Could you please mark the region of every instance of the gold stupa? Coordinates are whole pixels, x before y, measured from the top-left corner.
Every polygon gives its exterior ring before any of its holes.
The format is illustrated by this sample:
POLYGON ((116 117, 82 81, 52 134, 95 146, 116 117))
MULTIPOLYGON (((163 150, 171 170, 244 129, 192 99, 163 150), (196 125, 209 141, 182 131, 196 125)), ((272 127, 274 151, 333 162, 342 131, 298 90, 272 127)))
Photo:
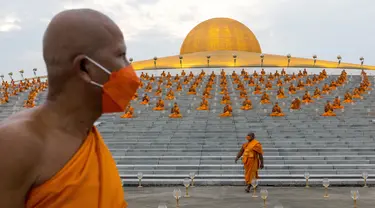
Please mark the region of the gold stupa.
POLYGON ((164 69, 195 68, 216 67, 216 68, 233 67, 290 67, 313 68, 327 68, 368 69, 375 69, 375 66, 370 66, 359 64, 342 63, 340 55, 335 61, 328 61, 320 60, 318 56, 314 56, 310 59, 306 58, 298 58, 288 54, 283 55, 263 54, 259 42, 251 30, 243 24, 235 20, 228 18, 214 18, 205 21, 194 27, 188 34, 182 44, 179 55, 164 57, 155 57, 149 60, 137 61, 133 63, 133 67, 137 70, 151 70, 159 68, 164 69))

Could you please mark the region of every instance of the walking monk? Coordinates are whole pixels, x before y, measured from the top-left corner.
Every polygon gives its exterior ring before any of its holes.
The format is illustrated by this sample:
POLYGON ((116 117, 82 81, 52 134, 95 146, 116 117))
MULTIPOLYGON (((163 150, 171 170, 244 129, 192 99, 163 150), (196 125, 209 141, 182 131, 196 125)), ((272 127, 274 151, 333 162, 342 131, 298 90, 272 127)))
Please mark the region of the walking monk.
POLYGON ((245 190, 246 192, 250 192, 251 182, 254 178, 255 179, 259 178, 258 173, 258 169, 264 169, 263 152, 262 145, 258 142, 260 141, 255 140, 255 134, 251 132, 247 135, 246 139, 248 142, 242 145, 241 149, 237 155, 235 162, 237 163, 238 159, 242 156, 242 161, 244 165, 245 175, 245 181, 247 186, 245 190))
POLYGON ((126 48, 122 32, 114 22, 103 14, 93 10, 85 9, 63 11, 55 16, 50 22, 44 35, 43 42, 43 57, 47 68, 49 87, 46 101, 37 107, 14 114, 0 124, 0 208, 76 208, 80 207, 101 208, 122 208, 127 207, 120 178, 114 161, 108 148, 93 123, 104 113, 123 112, 139 86, 140 82, 126 56, 126 48))

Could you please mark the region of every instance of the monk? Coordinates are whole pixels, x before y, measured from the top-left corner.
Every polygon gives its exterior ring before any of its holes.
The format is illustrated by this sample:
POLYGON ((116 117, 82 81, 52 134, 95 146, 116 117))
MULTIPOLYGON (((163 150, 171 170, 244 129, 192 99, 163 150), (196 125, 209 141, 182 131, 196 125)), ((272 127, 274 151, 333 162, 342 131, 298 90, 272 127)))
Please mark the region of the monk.
POLYGON ((189 83, 189 78, 185 76, 183 82, 184 86, 185 85, 189 83))
POLYGON ((308 76, 308 71, 307 73, 306 67, 303 71, 303 76, 308 76))
POLYGON ((203 97, 199 107, 198 106, 197 110, 209 110, 209 105, 208 100, 204 97, 203 97))
POLYGON ((335 90, 337 87, 337 85, 335 81, 333 80, 332 80, 329 87, 331 91, 332 90, 335 90))
POLYGON ((246 98, 247 96, 248 95, 246 90, 241 90, 240 93, 240 98, 246 98))
POLYGON ((222 114, 220 114, 220 117, 228 117, 232 116, 232 108, 229 104, 225 104, 227 105, 225 106, 222 114))
POLYGON ((290 108, 290 109, 295 110, 299 110, 301 106, 301 102, 299 98, 295 98, 292 102, 290 108))
POLYGON ((274 79, 274 75, 272 73, 271 71, 268 77, 268 80, 273 80, 274 79))
POLYGON ((293 84, 292 82, 289 88, 288 87, 289 94, 296 94, 296 89, 294 85, 293 84))
POLYGON ((269 81, 268 81, 265 86, 267 88, 265 89, 271 90, 272 88, 272 83, 269 81))
POLYGON ((150 81, 146 86, 145 92, 151 92, 152 90, 152 86, 150 81))
POLYGON ((330 92, 330 88, 328 84, 326 83, 325 83, 322 89, 322 93, 327 94, 331 93, 330 92))
POLYGON ((282 87, 279 87, 277 94, 277 98, 280 99, 286 98, 284 90, 282 87))
POLYGON ((262 90, 261 92, 262 89, 260 85, 258 84, 256 84, 255 88, 253 93, 256 94, 262 94, 262 90))
POLYGON ((355 98, 361 98, 361 95, 358 88, 354 88, 353 90, 353 94, 352 97, 355 98))
POLYGON ((281 76, 285 76, 286 74, 286 72, 284 68, 281 70, 281 76))
POLYGON ((182 86, 180 82, 178 82, 176 89, 176 91, 180 92, 181 90, 182 92, 182 86))
POLYGON ((171 88, 167 93, 166 98, 164 99, 169 100, 173 100, 175 98, 174 93, 171 88))
POLYGON ((220 94, 224 94, 228 93, 228 89, 225 87, 226 88, 222 88, 220 92, 220 94))
POLYGON ((180 79, 179 75, 177 74, 176 73, 174 80, 174 82, 178 82, 180 79))
POLYGON ((304 96, 303 94, 302 102, 305 103, 313 103, 313 101, 308 91, 306 89, 304 96))
POLYGON ((180 110, 176 102, 175 101, 174 105, 171 110, 171 114, 168 116, 171 118, 182 118, 182 116, 180 112, 180 110))
POLYGON ((243 144, 235 159, 235 164, 242 156, 242 160, 244 167, 244 175, 246 186, 245 192, 250 192, 251 184, 251 183, 253 179, 257 179, 259 178, 258 173, 258 168, 263 169, 264 167, 263 152, 262 145, 256 140, 255 139, 255 134, 251 132, 246 136, 247 143, 243 144))
POLYGON ((158 87, 155 93, 156 96, 160 96, 162 92, 162 89, 160 85, 158 85, 158 87))
POLYGON ((150 99, 148 95, 146 94, 145 94, 142 99, 142 102, 139 104, 143 105, 147 105, 149 103, 150 99))
POLYGON ((273 117, 278 117, 285 116, 285 115, 282 111, 278 104, 278 102, 276 102, 272 110, 272 113, 269 115, 273 117))
POLYGON ((333 102, 332 108, 335 109, 344 109, 344 106, 342 105, 341 104, 340 98, 337 96, 336 96, 333 102))
POLYGON ((335 116, 337 115, 333 112, 333 108, 330 102, 331 101, 327 101, 327 102, 324 109, 325 112, 321 115, 324 116, 335 116))
POLYGON ((134 108, 129 105, 128 104, 127 110, 126 108, 125 113, 120 117, 123 118, 133 118, 134 110, 134 108))
POLYGON ((278 71, 277 69, 274 75, 275 77, 279 77, 280 75, 280 73, 278 71))
MULTIPOLYGON (((166 86, 166 88, 171 88, 172 87, 172 83, 169 79, 166 86)), ((169 72, 168 73, 169 75, 169 72)))
POLYGON ((353 103, 353 101, 354 103, 353 98, 350 92, 348 91, 347 91, 344 96, 343 104, 344 103, 353 103))
POLYGON ((247 98, 249 97, 246 97, 242 104, 241 109, 244 110, 248 110, 252 109, 252 103, 250 99, 247 98))
POLYGON ((210 91, 206 88, 204 92, 203 93, 203 97, 207 98, 211 98, 211 96, 210 91))
POLYGON ((262 76, 266 75, 266 73, 264 69, 262 67, 261 74, 262 76))
POLYGON ((193 84, 189 89, 187 94, 190 95, 196 95, 196 88, 193 84))
POLYGON ((299 80, 298 85, 297 83, 297 87, 299 90, 303 90, 304 88, 305 87, 303 82, 301 81, 303 80, 299 80))
POLYGON ((126 48, 121 30, 110 18, 99 12, 89 9, 66 10, 52 18, 44 35, 42 48, 49 84, 48 95, 44 103, 34 108, 11 115, 8 119, 4 119, 0 125, 0 165, 1 169, 0 192, 0 207, 5 208, 31 207, 46 208, 69 207, 107 207, 122 208, 127 207, 124 197, 124 193, 117 167, 108 148, 94 125, 95 121, 105 113, 124 112, 126 107, 139 86, 139 79, 135 73, 126 56, 126 48), (114 76, 109 74, 125 69, 127 76, 114 76))
POLYGON ((149 82, 153 83, 155 80, 154 74, 152 74, 149 80, 149 82))
POLYGON ((297 75, 299 77, 297 78, 302 78, 303 76, 303 74, 300 69, 297 75))
POLYGON ((164 102, 160 97, 158 101, 156 104, 156 106, 152 109, 156 111, 160 111, 164 110, 164 102))
POLYGON ((258 74, 254 69, 253 75, 251 75, 255 78, 258 78, 259 75, 258 74))
POLYGON ((222 96, 221 104, 227 104, 231 103, 229 94, 227 93, 225 94, 224 94, 223 98, 222 96))
POLYGON ((269 95, 265 92, 264 92, 261 98, 261 104, 270 104, 271 103, 270 100, 269 95))
POLYGON ((182 69, 181 76, 186 76, 186 72, 183 70, 182 69))
POLYGON ((314 98, 321 98, 321 93, 318 87, 316 87, 314 91, 313 99, 314 98))
POLYGON ((258 82, 262 84, 263 84, 265 80, 263 76, 260 76, 258 82))
POLYGON ((312 80, 308 77, 307 76, 305 83, 306 86, 312 86, 312 80))
POLYGON ((277 81, 277 86, 280 86, 278 87, 283 86, 283 83, 281 79, 279 78, 277 81))
POLYGON ((255 82, 253 78, 251 76, 248 81, 248 86, 255 86, 255 82))

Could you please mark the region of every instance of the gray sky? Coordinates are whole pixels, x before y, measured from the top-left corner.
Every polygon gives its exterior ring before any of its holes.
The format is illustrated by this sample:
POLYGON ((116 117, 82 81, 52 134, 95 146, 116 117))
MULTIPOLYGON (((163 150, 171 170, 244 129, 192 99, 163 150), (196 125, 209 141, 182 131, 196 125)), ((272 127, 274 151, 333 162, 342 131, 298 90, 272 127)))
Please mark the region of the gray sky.
POLYGON ((42 37, 47 24, 54 14, 65 9, 86 7, 99 10, 113 18, 119 25, 123 31, 128 48, 128 55, 136 60, 148 59, 156 56, 160 57, 178 54, 184 38, 191 29, 199 23, 207 19, 215 17, 227 17, 235 19, 247 25, 257 37, 264 53, 283 55, 289 53, 296 57, 304 57, 311 58, 312 54, 318 54, 318 59, 335 60, 339 53, 343 58, 343 62, 359 63, 359 57, 364 56, 366 64, 375 65, 375 56, 372 50, 375 48, 375 26, 372 22, 375 18, 375 0, 235 0, 231 1, 225 0, 32 0, 34 1, 16 0, 9 1, 1 0, 0 15, 0 73, 16 72, 21 69, 26 70, 26 76, 32 76, 32 68, 39 68, 41 73, 45 73, 45 68, 41 53, 42 37))

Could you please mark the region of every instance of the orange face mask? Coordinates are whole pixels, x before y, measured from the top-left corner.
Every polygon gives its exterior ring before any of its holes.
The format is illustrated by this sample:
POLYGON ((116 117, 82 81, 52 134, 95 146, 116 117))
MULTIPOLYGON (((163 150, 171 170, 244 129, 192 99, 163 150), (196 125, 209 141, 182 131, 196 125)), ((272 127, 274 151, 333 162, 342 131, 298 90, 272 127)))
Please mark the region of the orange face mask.
POLYGON ((140 84, 140 81, 133 68, 131 64, 115 72, 111 72, 93 60, 88 57, 86 57, 88 60, 97 66, 110 75, 109 80, 103 85, 97 83, 93 81, 90 82, 95 85, 103 88, 102 103, 102 112, 105 113, 123 112, 131 100, 133 95, 135 94, 140 84))

